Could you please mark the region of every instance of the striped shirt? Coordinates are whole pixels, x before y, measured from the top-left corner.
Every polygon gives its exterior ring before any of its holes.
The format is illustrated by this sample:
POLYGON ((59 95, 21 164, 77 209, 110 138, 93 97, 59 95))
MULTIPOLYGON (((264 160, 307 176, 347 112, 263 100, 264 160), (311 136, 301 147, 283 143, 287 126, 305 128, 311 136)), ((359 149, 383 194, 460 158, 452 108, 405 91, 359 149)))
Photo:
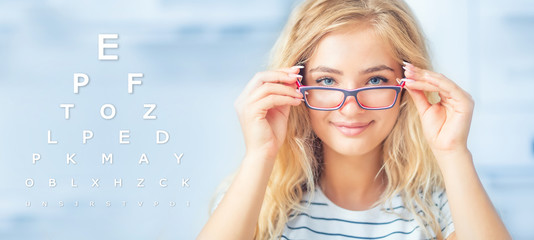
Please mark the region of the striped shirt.
MULTIPOLYGON (((383 240, 400 239, 428 239, 425 233, 413 216, 404 206, 402 199, 400 195, 393 197, 391 204, 391 208, 382 205, 363 211, 354 211, 345 209, 338 206, 331 202, 318 187, 313 199, 309 199, 309 194, 307 193, 303 196, 302 203, 306 203, 311 200, 311 205, 303 212, 298 214, 295 218, 291 218, 294 214, 290 215, 290 219, 286 226, 280 239, 285 240, 319 240, 358 239, 379 239, 383 240), (385 209, 391 210, 386 213, 385 209)), ((454 230, 447 198, 445 191, 438 191, 433 194, 432 198, 436 207, 433 213, 437 216, 443 237, 448 237, 454 230)))
MULTIPOLYGON (((428 239, 423 230, 418 224, 414 217, 405 207, 399 194, 393 198, 391 202, 391 207, 380 205, 371 209, 362 211, 353 211, 342 208, 330 201, 318 187, 313 199, 310 199, 309 193, 305 193, 302 199, 301 203, 305 204, 311 200, 310 206, 303 212, 292 218, 295 215, 290 215, 290 220, 287 222, 283 233, 279 239, 284 240, 304 240, 377 239, 381 240, 404 239, 428 239), (388 209, 387 213, 384 209, 388 209)), ((432 199, 436 207, 433 213, 437 217, 442 233, 442 237, 447 238, 454 230, 454 226, 445 191, 437 191, 432 195, 432 199)), ((211 214, 221 201, 227 189, 218 193, 213 207, 210 211, 211 214)))

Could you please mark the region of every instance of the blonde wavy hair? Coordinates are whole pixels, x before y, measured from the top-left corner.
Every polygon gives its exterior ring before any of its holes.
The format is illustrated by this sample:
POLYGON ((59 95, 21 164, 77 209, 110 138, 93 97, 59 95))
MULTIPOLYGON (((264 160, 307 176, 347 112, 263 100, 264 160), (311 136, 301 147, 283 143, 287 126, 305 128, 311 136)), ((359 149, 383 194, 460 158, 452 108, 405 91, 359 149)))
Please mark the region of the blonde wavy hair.
MULTIPOLYGON (((422 31, 409 7, 401 0, 311 0, 303 2, 293 10, 287 23, 271 52, 270 70, 306 63, 314 52, 319 42, 326 34, 351 24, 370 24, 381 38, 392 46, 394 57, 400 65, 403 60, 422 68, 432 69, 422 31)), ((444 189, 443 179, 433 154, 423 135, 420 119, 412 99, 404 91, 400 101, 400 111, 396 124, 383 143, 383 165, 381 169, 387 177, 387 186, 380 200, 375 205, 388 202, 393 196, 400 194, 404 201, 406 209, 410 211, 429 237, 436 235, 438 240, 443 238, 437 219, 432 210, 438 210, 432 200, 432 194, 439 188, 444 189)), ((311 128, 308 112, 304 104, 291 108, 288 122, 286 138, 279 152, 270 178, 253 239, 272 239, 279 238, 291 214, 295 216, 308 206, 301 202, 304 193, 308 191, 313 195, 322 169, 322 144, 311 128)), ((440 100, 436 94, 425 93, 431 104, 440 100)))

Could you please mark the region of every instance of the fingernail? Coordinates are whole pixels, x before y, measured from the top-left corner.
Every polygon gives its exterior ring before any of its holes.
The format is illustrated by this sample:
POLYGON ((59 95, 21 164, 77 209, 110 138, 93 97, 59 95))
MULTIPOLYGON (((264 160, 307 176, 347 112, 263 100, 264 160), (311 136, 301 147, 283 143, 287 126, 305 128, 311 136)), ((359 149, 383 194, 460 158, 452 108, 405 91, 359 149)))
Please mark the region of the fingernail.
POLYGON ((290 68, 297 69, 301 69, 305 67, 301 65, 297 65, 290 68))
POLYGON ((406 72, 410 73, 414 73, 414 71, 413 70, 408 68, 409 67, 404 66, 402 67, 406 72))
POLYGON ((302 75, 296 74, 290 73, 292 74, 288 74, 289 77, 298 78, 302 79, 304 77, 302 75))
POLYGON ((414 80, 410 79, 402 78, 404 79, 400 79, 406 83, 410 83, 415 82, 414 80))
POLYGON ((404 61, 403 62, 404 65, 409 65, 411 63, 404 61))

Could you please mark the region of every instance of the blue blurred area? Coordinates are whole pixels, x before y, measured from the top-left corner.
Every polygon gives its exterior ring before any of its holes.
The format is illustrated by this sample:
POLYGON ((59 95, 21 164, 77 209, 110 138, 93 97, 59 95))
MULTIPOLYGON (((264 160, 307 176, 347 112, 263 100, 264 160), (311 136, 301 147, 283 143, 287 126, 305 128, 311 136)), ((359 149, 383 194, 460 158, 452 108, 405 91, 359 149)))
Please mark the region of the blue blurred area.
MULTIPOLYGON (((253 74, 266 68, 269 52, 296 1, 168 1, 5 1, 0 1, 0 101, 4 104, 0 122, 0 239, 194 239, 207 219, 209 202, 217 185, 238 167, 244 152, 241 130, 233 106, 234 101, 253 74), (119 49, 111 49, 109 54, 119 54, 119 61, 97 61, 97 36, 101 33, 119 33, 119 49), (73 72, 88 73, 91 83, 77 94, 72 93, 73 72), (143 85, 135 87, 134 94, 127 94, 127 73, 144 72, 143 85), (114 120, 104 120, 99 116, 100 106, 111 102, 118 109, 114 120), (157 120, 143 120, 144 103, 156 103, 157 120), (155 144, 155 130, 167 130, 172 136, 167 144, 155 144), (130 130, 130 145, 118 144, 119 130, 130 130), (65 120, 61 103, 75 103, 70 120, 65 120), (114 153, 114 165, 101 165, 101 153, 114 153), (87 144, 81 144, 82 130, 93 130, 95 137, 87 144), (76 153, 77 165, 66 165, 66 153, 76 153), (150 166, 136 164, 143 152, 149 157, 150 166), (57 145, 47 145, 47 130, 52 130, 57 145), (36 166, 31 164, 31 155, 37 152, 43 156, 36 166), (173 153, 184 153, 181 165, 176 165, 173 153), (146 178, 146 188, 136 188, 137 178, 146 178), (118 189, 113 186, 114 178, 122 178, 124 186, 118 189), (100 188, 91 188, 91 178, 100 178, 100 188), (54 188, 48 188, 48 178, 55 178, 59 185, 54 188), (25 188, 24 180, 34 178, 36 186, 25 188), (157 182, 162 178, 168 179, 168 188, 161 188, 157 182), (181 187, 181 178, 189 178, 190 187, 181 187), (79 188, 69 187, 73 177, 79 188), (65 201, 65 207, 58 207, 58 201, 65 201), (48 201, 49 207, 40 206, 42 201, 48 201), (32 207, 25 207, 26 201, 32 201, 32 207), (104 206, 106 201, 113 202, 111 207, 104 206), (177 206, 169 207, 169 202, 175 202, 177 206)), ((469 142, 479 174, 488 193, 515 239, 534 239, 534 229, 529 221, 534 209, 534 149, 534 46, 534 4, 530 1, 441 1, 409 0, 410 5, 419 19, 428 38, 436 71, 443 73, 473 95, 476 105, 469 142)))

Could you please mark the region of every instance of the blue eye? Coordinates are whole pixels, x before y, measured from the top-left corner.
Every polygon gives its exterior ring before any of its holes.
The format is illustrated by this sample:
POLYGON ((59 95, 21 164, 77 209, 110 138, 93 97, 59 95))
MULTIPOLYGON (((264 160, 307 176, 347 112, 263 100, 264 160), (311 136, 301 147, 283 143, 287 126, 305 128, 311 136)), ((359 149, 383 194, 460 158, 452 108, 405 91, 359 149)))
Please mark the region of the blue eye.
POLYGON ((326 78, 321 78, 317 80, 316 79, 316 83, 321 83, 322 81, 323 85, 328 86, 330 86, 334 84, 335 82, 336 81, 331 78, 324 77, 326 78))
POLYGON ((367 82, 370 83, 372 85, 378 85, 382 83, 386 83, 389 81, 385 78, 381 77, 373 77, 367 82))

